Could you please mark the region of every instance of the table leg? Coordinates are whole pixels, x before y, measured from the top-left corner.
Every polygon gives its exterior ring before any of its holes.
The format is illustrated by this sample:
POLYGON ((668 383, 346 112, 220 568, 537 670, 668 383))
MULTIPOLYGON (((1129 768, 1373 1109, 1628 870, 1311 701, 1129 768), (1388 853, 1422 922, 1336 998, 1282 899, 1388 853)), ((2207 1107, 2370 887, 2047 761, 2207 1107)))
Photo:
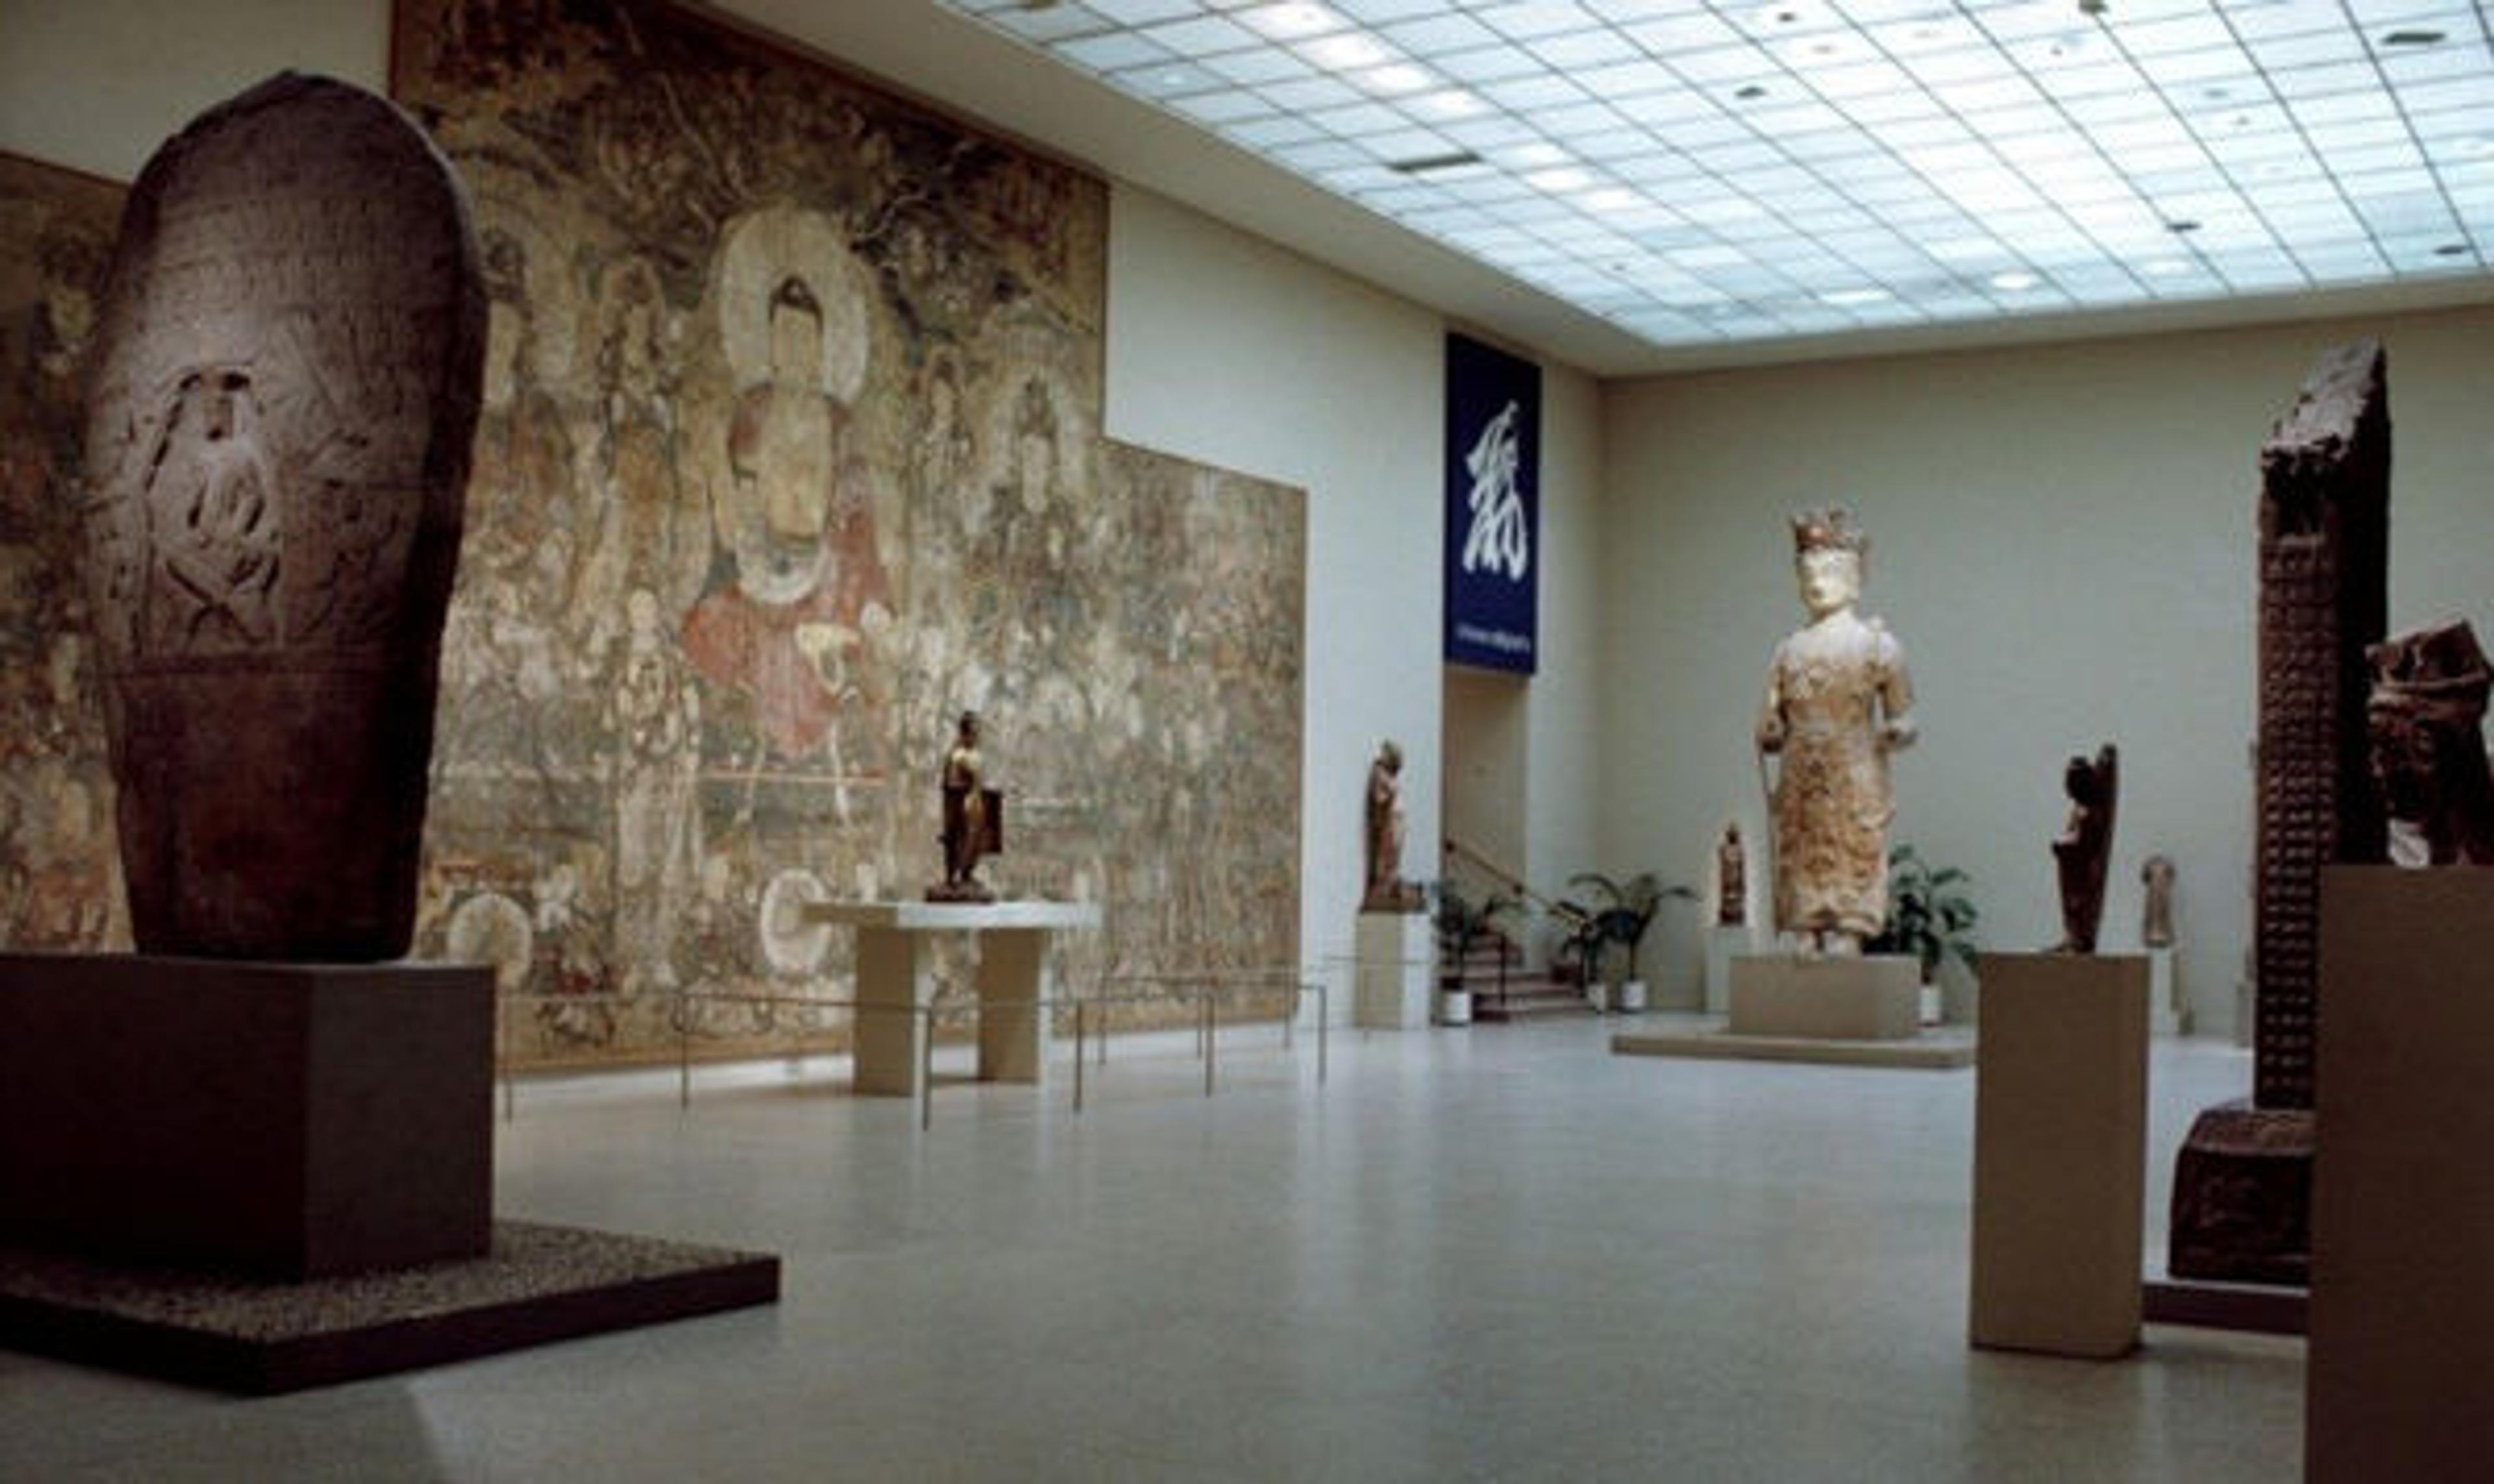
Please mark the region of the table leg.
POLYGON ((892 928, 863 926, 858 929, 856 974, 858 1007, 855 1027, 855 1091, 862 1095, 912 1097, 917 1091, 928 1027, 925 1017, 916 1012, 930 990, 920 963, 915 934, 892 928))
POLYGON ((1046 929, 1005 928, 985 930, 981 935, 977 985, 981 1003, 979 1022, 979 1077, 986 1080, 1045 1084, 1047 1010, 1040 1002, 1050 994, 1046 929))

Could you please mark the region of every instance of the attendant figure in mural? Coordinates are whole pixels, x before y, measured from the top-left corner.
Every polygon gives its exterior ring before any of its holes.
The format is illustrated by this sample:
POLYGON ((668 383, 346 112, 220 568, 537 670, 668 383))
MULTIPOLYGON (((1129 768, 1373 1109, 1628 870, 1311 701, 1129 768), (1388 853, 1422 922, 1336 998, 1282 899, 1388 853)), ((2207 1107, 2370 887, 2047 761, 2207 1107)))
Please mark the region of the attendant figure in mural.
POLYGON ((668 990, 677 986, 677 927, 684 904, 693 888, 701 845, 697 809, 699 708, 697 693, 660 629, 657 599, 647 588, 637 588, 626 600, 627 627, 611 687, 615 762, 613 848, 616 954, 626 991, 650 985, 668 990))
POLYGON ((942 771, 942 847, 946 879, 927 893, 929 900, 992 901, 992 893, 975 877, 979 860, 1000 847, 1000 794, 985 783, 985 768, 980 749, 981 722, 977 712, 964 711, 958 718, 955 738, 946 754, 942 771))
POLYGON ((871 646, 889 627, 893 594, 875 541, 867 466, 852 438, 849 408, 823 387, 826 315, 810 285, 793 273, 778 280, 767 306, 769 379, 740 393, 728 432, 727 468, 734 487, 721 512, 721 538, 734 558, 733 584, 717 586, 694 607, 684 625, 686 654, 705 676, 747 693, 761 738, 782 757, 799 757, 822 750, 831 738, 842 698, 826 683, 825 640, 840 645, 847 680, 866 686, 868 670, 845 651, 871 646))
POLYGON ((1404 758, 1398 745, 1390 740, 1383 742, 1368 772, 1366 803, 1367 881, 1361 907, 1366 911, 1406 912, 1416 909, 1419 893, 1399 876, 1408 823, 1402 802, 1400 775, 1404 758))
POLYGON ((1717 852, 1718 907, 1717 922, 1718 925, 1741 926, 1747 924, 1747 872, 1745 849, 1737 823, 1727 823, 1717 852))
POLYGON ((2114 744, 2105 743, 2092 762, 2084 756, 2072 756, 2065 770, 2065 790, 2071 804, 2064 832, 2051 843, 2057 873, 2064 931, 2055 952, 2091 954, 2095 950, 2102 912, 2118 793, 2117 754, 2114 744))
POLYGON ((1850 955, 1883 926, 1887 903, 1887 837, 1894 811, 1888 757, 1915 740, 1911 688, 1902 648, 1878 621, 1856 614, 1869 541, 1840 507, 1796 515, 1792 521, 1798 587, 1810 621, 1780 643, 1774 656, 1754 735, 1763 772, 1768 754, 1782 759, 1768 798, 1774 831, 1776 928, 1800 937, 1805 950, 1850 955))
POLYGON ((2175 939, 2173 911, 2175 866, 2170 856, 2156 855, 2145 860, 2142 868, 2144 897, 2142 938, 2144 946, 2153 949, 2172 947, 2175 939))
POLYGON ((2371 770, 2386 811, 2390 863, 2410 867, 2494 863, 2494 774, 2490 774, 2481 727, 2494 674, 2466 621, 2452 621, 2390 636, 2366 650, 2373 677, 2367 704, 2371 770))

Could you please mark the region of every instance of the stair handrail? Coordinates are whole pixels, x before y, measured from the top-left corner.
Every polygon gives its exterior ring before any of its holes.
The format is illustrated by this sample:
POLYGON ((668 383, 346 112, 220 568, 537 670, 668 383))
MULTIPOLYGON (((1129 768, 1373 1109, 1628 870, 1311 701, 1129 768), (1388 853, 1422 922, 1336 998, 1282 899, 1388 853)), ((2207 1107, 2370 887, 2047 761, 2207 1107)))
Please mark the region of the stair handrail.
POLYGON ((1555 900, 1535 890, 1520 877, 1481 851, 1449 834, 1443 837, 1445 854, 1467 861, 1492 878, 1494 884, 1539 907, 1544 913, 1572 924, 1586 916, 1582 908, 1571 902, 1555 900))

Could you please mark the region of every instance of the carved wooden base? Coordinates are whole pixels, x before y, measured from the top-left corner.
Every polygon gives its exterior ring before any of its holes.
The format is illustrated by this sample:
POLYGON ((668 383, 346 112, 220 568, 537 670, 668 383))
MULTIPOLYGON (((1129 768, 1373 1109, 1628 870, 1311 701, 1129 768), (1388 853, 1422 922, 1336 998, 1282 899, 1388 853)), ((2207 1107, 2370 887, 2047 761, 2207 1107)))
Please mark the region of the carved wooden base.
POLYGON ((984 884, 974 880, 960 883, 948 882, 929 885, 925 893, 925 900, 931 902, 952 902, 989 903, 996 899, 992 890, 984 884))
POLYGON ((2246 1099, 2207 1108, 2199 1116, 2176 1161, 2171 1211, 2169 1271, 2177 1278, 2302 1286, 2309 1283, 2314 1121, 2310 1110, 2256 1108, 2246 1099))

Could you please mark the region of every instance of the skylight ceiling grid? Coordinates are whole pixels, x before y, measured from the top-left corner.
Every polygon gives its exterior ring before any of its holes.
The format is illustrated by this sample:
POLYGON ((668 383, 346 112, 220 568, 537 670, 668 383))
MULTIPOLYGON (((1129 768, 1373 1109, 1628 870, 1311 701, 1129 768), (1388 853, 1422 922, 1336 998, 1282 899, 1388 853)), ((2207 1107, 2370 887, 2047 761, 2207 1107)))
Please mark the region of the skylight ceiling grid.
POLYGON ((942 0, 1077 68, 1658 345, 1673 346, 2482 273, 2494 249, 2494 37, 2477 0, 942 0))

